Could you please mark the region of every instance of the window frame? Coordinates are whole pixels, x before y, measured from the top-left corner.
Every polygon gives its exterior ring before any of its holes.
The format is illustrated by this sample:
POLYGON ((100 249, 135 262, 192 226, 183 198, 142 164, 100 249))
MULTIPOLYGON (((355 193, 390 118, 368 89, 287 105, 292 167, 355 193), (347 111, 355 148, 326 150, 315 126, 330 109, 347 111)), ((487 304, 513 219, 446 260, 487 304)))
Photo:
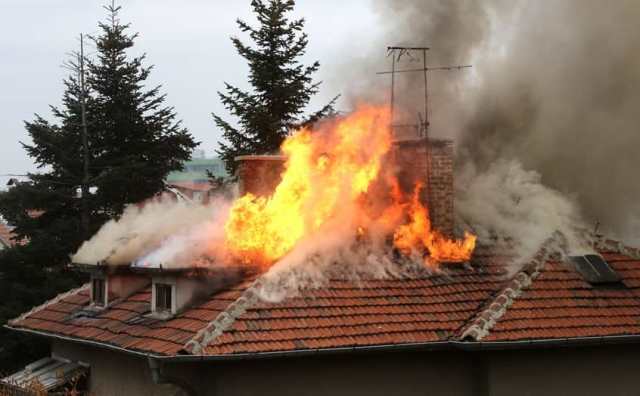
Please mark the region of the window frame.
POLYGON ((161 279, 153 279, 152 283, 151 304, 151 314, 155 316, 165 317, 175 315, 177 308, 177 291, 175 279, 159 278, 161 279), (163 306, 162 307, 158 306, 158 286, 163 287, 168 287, 171 294, 167 300, 165 296, 165 303, 169 302, 171 304, 167 307, 163 306))
POLYGON ((107 282, 107 278, 103 276, 93 276, 91 279, 91 305, 95 307, 101 308, 105 308, 108 304, 108 300, 107 295, 108 291, 107 282), (96 296, 96 291, 97 289, 95 284, 99 282, 100 284, 100 289, 102 289, 100 295, 96 296), (99 301, 98 297, 102 297, 99 301))

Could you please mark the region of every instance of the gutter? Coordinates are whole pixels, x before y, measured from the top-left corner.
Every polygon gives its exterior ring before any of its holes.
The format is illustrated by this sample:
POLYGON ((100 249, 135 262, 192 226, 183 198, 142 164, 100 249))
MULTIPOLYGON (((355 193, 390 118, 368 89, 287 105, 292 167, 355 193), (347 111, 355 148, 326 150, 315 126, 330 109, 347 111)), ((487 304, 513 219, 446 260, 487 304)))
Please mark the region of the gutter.
POLYGON ((417 351, 432 351, 455 350, 471 352, 502 350, 529 349, 557 347, 573 347, 627 344, 640 343, 640 334, 633 335, 563 338, 513 341, 457 341, 453 340, 419 343, 390 344, 367 346, 343 347, 286 351, 247 353, 241 353, 229 355, 192 355, 188 354, 171 356, 146 353, 123 348, 109 344, 49 333, 35 330, 12 327, 4 324, 5 328, 16 331, 56 339, 112 350, 160 362, 173 363, 216 361, 229 361, 324 355, 347 353, 355 353, 417 351))

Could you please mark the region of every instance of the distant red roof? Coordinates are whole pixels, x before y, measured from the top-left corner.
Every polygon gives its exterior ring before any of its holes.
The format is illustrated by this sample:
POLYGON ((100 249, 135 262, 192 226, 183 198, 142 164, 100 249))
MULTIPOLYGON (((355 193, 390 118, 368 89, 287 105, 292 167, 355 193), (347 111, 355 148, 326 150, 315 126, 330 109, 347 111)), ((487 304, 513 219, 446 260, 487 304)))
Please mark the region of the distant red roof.
POLYGON ((0 221, 0 244, 4 244, 6 246, 14 246, 16 242, 12 239, 14 235, 10 227, 4 223, 0 221))
POLYGON ((282 353, 338 348, 424 344, 453 341, 473 343, 479 341, 507 342, 520 340, 563 339, 589 336, 640 335, 640 251, 607 242, 600 246, 600 252, 622 278, 621 288, 600 288, 587 283, 572 267, 549 258, 543 249, 534 261, 512 277, 507 277, 504 265, 506 257, 488 248, 478 248, 471 266, 453 266, 441 275, 422 274, 410 279, 364 280, 358 282, 336 279, 319 289, 308 289, 299 296, 276 303, 265 302, 257 298, 255 291, 262 278, 247 279, 225 290, 214 293, 204 302, 192 307, 168 320, 153 319, 145 316, 150 310, 150 286, 111 306, 93 318, 76 315, 89 301, 88 285, 64 294, 10 322, 11 328, 49 335, 60 335, 81 341, 91 341, 139 352, 170 356, 185 354, 231 357, 239 354, 282 353))

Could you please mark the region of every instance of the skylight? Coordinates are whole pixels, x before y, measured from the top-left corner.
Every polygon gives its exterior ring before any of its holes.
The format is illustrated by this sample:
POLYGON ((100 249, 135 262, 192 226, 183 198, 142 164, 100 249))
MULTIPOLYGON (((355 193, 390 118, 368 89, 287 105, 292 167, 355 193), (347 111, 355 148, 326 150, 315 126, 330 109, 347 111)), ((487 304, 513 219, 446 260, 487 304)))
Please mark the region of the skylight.
POLYGON ((570 259, 575 266, 576 270, 580 273, 587 282, 596 285, 617 284, 621 284, 621 279, 619 276, 601 256, 593 254, 581 256, 571 256, 570 259))

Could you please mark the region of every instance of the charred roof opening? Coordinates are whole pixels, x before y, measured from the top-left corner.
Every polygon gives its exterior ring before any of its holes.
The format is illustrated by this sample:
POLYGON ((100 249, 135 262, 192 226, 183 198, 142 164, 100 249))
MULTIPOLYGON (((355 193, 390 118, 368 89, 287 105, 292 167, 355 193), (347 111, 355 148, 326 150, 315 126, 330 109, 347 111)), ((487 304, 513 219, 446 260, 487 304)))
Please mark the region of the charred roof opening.
POLYGON ((621 278, 601 256, 593 254, 581 256, 570 256, 569 259, 578 271, 586 281, 593 285, 599 285, 624 286, 621 281, 621 278))

